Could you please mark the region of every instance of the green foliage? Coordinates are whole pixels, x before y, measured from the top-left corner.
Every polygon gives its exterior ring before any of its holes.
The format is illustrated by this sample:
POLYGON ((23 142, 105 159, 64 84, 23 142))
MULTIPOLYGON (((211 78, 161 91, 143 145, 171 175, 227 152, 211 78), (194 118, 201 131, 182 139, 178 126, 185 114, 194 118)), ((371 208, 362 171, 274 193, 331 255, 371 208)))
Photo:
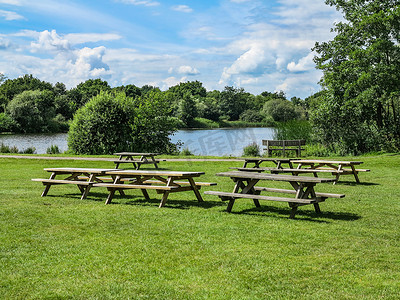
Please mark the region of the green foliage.
POLYGON ((0 145, 0 153, 17 153, 19 152, 17 147, 15 146, 11 146, 11 147, 7 145, 6 145, 2 142, 0 145))
POLYGON ((0 113, 0 132, 11 132, 15 131, 16 124, 15 122, 8 114, 4 113, 0 113))
POLYGON ((76 88, 71 89, 68 93, 68 97, 74 110, 76 110, 81 107, 86 103, 93 97, 97 95, 102 91, 106 92, 110 92, 111 88, 107 82, 100 79, 89 79, 84 82, 79 84, 76 88))
POLYGON ((61 153, 59 147, 56 145, 51 145, 51 146, 47 148, 46 153, 49 154, 59 154, 61 153))
POLYGON ((254 142, 249 145, 243 148, 243 157, 256 157, 261 156, 260 153, 260 149, 259 145, 255 142, 254 142))
POLYGON ((93 97, 86 105, 79 109, 75 115, 68 134, 68 142, 69 148, 73 153, 80 154, 111 154, 115 152, 125 151, 146 152, 157 152, 168 153, 176 151, 176 146, 170 142, 169 135, 176 129, 176 122, 170 117, 166 101, 159 92, 150 92, 143 96, 135 99, 127 98, 125 94, 121 93, 114 94, 102 92, 97 96, 93 97))
POLYGON ((264 115, 272 117, 273 120, 277 122, 285 122, 291 120, 297 119, 301 116, 298 110, 293 103, 287 100, 278 99, 274 99, 269 101, 264 104, 263 111, 264 115))
POLYGON ((190 148, 185 148, 181 150, 179 154, 182 156, 191 156, 195 155, 188 149, 190 148))
POLYGON ((25 133, 52 132, 52 120, 55 116, 55 111, 53 105, 53 92, 45 90, 46 91, 35 90, 37 91, 25 91, 15 96, 13 100, 7 105, 7 113, 16 125, 15 127, 17 131, 25 133))
POLYGON ((311 117, 319 133, 320 141, 332 149, 337 148, 344 153, 363 153, 371 151, 378 151, 385 148, 400 149, 400 58, 399 37, 400 25, 399 19, 400 13, 400 1, 379 1, 353 0, 349 1, 329 0, 325 1, 344 13, 345 22, 339 22, 335 26, 336 37, 331 41, 316 44, 314 50, 319 54, 314 58, 318 68, 323 71, 322 85, 326 91, 324 96, 313 99, 314 109, 311 110, 311 117))
POLYGON ((36 148, 34 147, 29 147, 25 149, 18 153, 27 154, 35 154, 36 152, 36 148))
POLYGON ((42 81, 36 78, 31 75, 27 75, 14 79, 8 79, 3 82, 0 86, 0 109, 4 109, 11 100, 17 95, 25 91, 31 91, 35 90, 46 91, 53 91, 53 87, 50 83, 42 81))
POLYGON ((240 114, 240 119, 241 121, 250 122, 262 122, 264 118, 264 117, 259 111, 251 109, 246 110, 240 114))
POLYGON ((290 140, 303 139, 310 143, 312 135, 312 127, 309 121, 301 120, 292 120, 285 122, 277 123, 274 132, 274 139, 279 140, 290 140))
POLYGON ((249 94, 245 92, 243 88, 237 88, 226 86, 224 90, 220 94, 218 101, 219 108, 221 116, 227 116, 229 120, 233 121, 238 120, 240 115, 243 111, 247 109, 247 99, 249 94))

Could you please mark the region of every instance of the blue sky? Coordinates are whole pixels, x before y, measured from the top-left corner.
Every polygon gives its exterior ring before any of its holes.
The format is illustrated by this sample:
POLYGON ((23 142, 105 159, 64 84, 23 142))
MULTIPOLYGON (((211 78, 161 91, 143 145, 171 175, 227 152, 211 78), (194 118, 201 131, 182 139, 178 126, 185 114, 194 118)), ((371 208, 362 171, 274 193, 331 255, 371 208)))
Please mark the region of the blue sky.
POLYGON ((312 49, 316 41, 325 41, 333 38, 330 28, 342 18, 335 9, 324 4, 324 0, 177 0, 72 0, 68 1, 38 0, 0 0, 0 72, 12 79, 25 74, 32 74, 38 78, 52 83, 63 82, 69 89, 90 78, 101 78, 113 86, 132 84, 140 87, 146 84, 157 86, 164 90, 181 82, 199 80, 209 90, 223 90, 225 86, 243 87, 247 91, 257 95, 264 91, 284 91, 289 98, 293 96, 304 98, 319 90, 318 82, 322 73, 314 68, 312 49))

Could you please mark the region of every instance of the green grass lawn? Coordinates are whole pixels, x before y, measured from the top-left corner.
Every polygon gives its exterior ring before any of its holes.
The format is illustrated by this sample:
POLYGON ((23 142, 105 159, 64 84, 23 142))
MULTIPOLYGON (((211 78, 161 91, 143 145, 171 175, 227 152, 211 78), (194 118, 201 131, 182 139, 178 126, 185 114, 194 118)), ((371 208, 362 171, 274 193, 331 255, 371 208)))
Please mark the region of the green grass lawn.
MULTIPOLYGON (((363 160, 362 168, 369 168, 372 172, 360 174, 361 184, 355 184, 351 176, 343 176, 338 184, 317 184, 317 191, 347 194, 344 199, 329 199, 320 205, 323 213, 316 216, 312 205, 300 207, 295 220, 289 219, 290 209, 286 203, 261 202, 262 208, 255 208, 251 200, 238 200, 230 214, 225 212, 227 203, 220 201, 218 197, 204 195, 205 202, 198 204, 192 192, 171 194, 165 208, 158 209, 161 196, 150 190, 151 201, 146 201, 140 191, 128 191, 125 197, 116 195, 111 205, 103 205, 108 192, 103 188, 93 189, 87 200, 81 200, 76 186, 53 186, 47 197, 40 197, 44 186, 30 178, 45 178, 50 175, 42 169, 46 167, 112 167, 109 162, 93 161, 11 159, 0 158, 1 173, 0 184, 0 299, 256 299, 400 299, 400 155, 383 155, 341 159, 363 160)), ((200 181, 218 182, 217 186, 201 189, 231 191, 234 183, 228 178, 216 177, 215 173, 228 170, 231 166, 241 166, 240 162, 162 162, 161 167, 171 170, 207 172, 200 181)), ((265 182, 265 186, 290 188, 287 183, 265 182)))

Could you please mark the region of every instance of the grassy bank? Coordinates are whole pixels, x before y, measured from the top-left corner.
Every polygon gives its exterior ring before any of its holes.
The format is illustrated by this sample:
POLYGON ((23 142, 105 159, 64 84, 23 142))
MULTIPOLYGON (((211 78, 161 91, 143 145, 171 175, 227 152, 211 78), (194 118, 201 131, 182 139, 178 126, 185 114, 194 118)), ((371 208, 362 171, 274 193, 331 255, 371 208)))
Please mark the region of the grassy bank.
MULTIPOLYGON (((113 204, 105 206, 106 190, 94 189, 86 200, 81 200, 76 186, 56 186, 51 188, 48 197, 41 198, 42 185, 29 179, 48 176, 43 167, 110 167, 110 161, 39 160, 0 158, 0 164, 3 175, 0 179, 0 255, 1 259, 0 294, 5 299, 226 299, 396 299, 400 296, 400 234, 398 229, 399 219, 400 155, 384 155, 342 159, 364 160, 363 168, 369 168, 372 172, 360 174, 362 184, 354 184, 353 179, 345 176, 337 185, 323 184, 316 187, 318 191, 347 194, 344 199, 329 199, 321 205, 322 215, 315 215, 312 206, 300 207, 295 220, 289 220, 289 208, 283 203, 263 202, 261 209, 256 209, 251 200, 238 201, 231 214, 225 212, 226 204, 215 197, 204 195, 205 203, 198 203, 191 192, 171 194, 165 208, 158 209, 160 195, 150 191, 151 201, 146 201, 139 191, 128 191, 126 197, 116 196, 113 204)), ((227 170, 233 166, 241 166, 240 162, 192 162, 162 162, 161 167, 171 170, 206 171, 201 181, 218 182, 218 186, 206 189, 231 191, 234 183, 228 178, 215 177, 214 173, 227 170)), ((265 182, 265 186, 289 188, 283 183, 265 182)))

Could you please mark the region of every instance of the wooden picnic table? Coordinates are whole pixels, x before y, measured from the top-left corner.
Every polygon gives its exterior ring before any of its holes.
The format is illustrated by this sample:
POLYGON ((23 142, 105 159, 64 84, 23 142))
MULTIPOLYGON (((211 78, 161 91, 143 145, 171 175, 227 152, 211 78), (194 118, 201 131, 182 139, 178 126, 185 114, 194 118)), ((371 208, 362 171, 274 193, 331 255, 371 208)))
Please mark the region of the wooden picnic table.
POLYGON ((110 204, 116 191, 120 191, 128 189, 140 189, 147 200, 150 200, 147 190, 154 190, 158 193, 163 195, 159 207, 163 207, 167 201, 169 194, 174 192, 193 191, 198 201, 202 202, 203 200, 198 190, 203 186, 207 186, 216 185, 216 183, 196 182, 193 179, 206 173, 202 172, 190 172, 168 171, 128 170, 112 170, 105 173, 113 178, 113 182, 105 183, 97 183, 93 185, 96 187, 105 187, 110 191, 105 203, 110 204))
POLYGON ((253 168, 260 168, 260 164, 264 162, 271 162, 275 163, 277 169, 278 168, 282 168, 282 164, 289 164, 287 165, 291 168, 293 168, 292 161, 294 159, 288 158, 245 158, 244 161, 243 167, 241 168, 247 168, 249 167, 248 164, 254 164, 253 168))
POLYGON ((31 180, 33 181, 42 182, 45 188, 41 196, 43 197, 46 196, 49 190, 52 185, 68 184, 72 184, 77 185, 82 195, 80 199, 85 199, 94 183, 100 183, 105 181, 98 176, 104 176, 107 171, 115 171, 115 169, 91 168, 69 168, 65 167, 63 168, 45 168, 44 170, 51 173, 49 179, 42 179, 36 178, 31 180), (62 179, 56 178, 56 177, 64 176, 62 179))
POLYGON ((160 161, 155 159, 155 157, 160 154, 158 153, 147 153, 127 152, 121 152, 117 153, 113 154, 119 156, 118 160, 115 160, 114 163, 116 164, 115 168, 118 169, 120 164, 127 163, 132 163, 135 169, 140 169, 141 165, 144 164, 152 164, 154 165, 156 169, 158 169, 158 165, 157 165, 160 161))
POLYGON ((321 178, 301 176, 281 175, 273 174, 238 171, 230 171, 215 174, 218 176, 230 177, 235 183, 235 185, 232 193, 216 191, 207 191, 204 193, 219 196, 224 201, 229 201, 227 211, 231 213, 231 211, 236 199, 253 199, 255 206, 260 207, 259 200, 265 200, 287 202, 291 209, 290 218, 294 218, 299 206, 313 204, 316 212, 321 213, 319 203, 324 201, 328 198, 341 198, 345 196, 341 194, 319 193, 314 190, 317 183, 333 182, 335 178, 321 178), (275 181, 282 181, 290 183, 293 189, 293 190, 262 187, 256 186, 259 182, 264 180, 275 181), (283 193, 295 195, 295 198, 268 196, 260 195, 261 192, 266 192, 283 193))
MULTIPOLYGON (((336 176, 335 183, 338 182, 340 175, 353 175, 357 183, 361 183, 360 182, 358 175, 359 172, 369 172, 369 169, 356 169, 356 167, 364 162, 358 161, 343 161, 321 160, 292 160, 292 163, 298 164, 297 169, 293 170, 285 170, 295 175, 306 172, 314 173, 314 176, 317 177, 317 172, 329 172, 336 176)), ((279 170, 275 172, 285 172, 280 170, 279 170)))

